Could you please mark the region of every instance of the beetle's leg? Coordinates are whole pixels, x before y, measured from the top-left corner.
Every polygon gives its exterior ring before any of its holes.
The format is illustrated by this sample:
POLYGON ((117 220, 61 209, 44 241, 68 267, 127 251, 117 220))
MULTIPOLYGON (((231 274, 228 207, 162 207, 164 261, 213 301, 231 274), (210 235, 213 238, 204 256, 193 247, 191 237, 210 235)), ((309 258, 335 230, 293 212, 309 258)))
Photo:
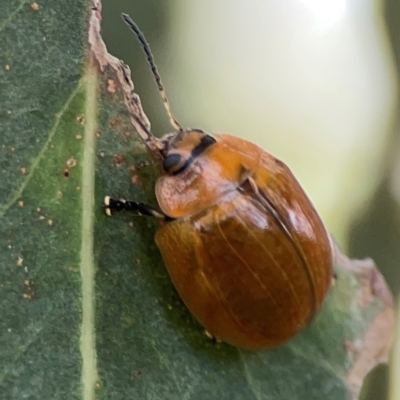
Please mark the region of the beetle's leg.
POLYGON ((103 208, 105 209, 105 213, 109 216, 111 216, 113 211, 121 211, 136 212, 141 215, 151 216, 162 219, 166 219, 167 217, 166 215, 156 210, 150 206, 146 204, 138 202, 126 200, 117 200, 107 196, 104 199, 103 208))
POLYGON ((221 340, 217 337, 213 335, 209 332, 206 330, 205 329, 205 334, 214 344, 219 343, 221 343, 221 340))

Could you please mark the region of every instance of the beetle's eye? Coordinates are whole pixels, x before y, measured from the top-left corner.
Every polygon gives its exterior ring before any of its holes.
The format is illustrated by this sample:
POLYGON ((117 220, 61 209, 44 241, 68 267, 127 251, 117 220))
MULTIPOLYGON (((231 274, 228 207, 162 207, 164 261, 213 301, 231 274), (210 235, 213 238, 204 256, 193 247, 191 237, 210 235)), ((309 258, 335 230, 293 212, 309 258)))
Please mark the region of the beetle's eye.
POLYGON ((165 171, 169 174, 173 175, 178 173, 182 171, 184 169, 185 165, 185 160, 183 156, 179 154, 174 153, 174 154, 167 155, 163 162, 163 167, 165 171))

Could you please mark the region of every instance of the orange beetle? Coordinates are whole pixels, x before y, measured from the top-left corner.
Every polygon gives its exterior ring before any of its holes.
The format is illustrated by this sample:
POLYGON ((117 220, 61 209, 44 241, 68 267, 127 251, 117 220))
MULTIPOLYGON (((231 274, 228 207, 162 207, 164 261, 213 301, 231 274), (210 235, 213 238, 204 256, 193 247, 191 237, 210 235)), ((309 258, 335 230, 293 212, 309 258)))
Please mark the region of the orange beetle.
POLYGON ((312 204, 286 165, 250 142, 227 134, 210 135, 198 129, 182 129, 172 113, 150 51, 143 35, 128 15, 122 15, 125 21, 137 35, 148 57, 171 122, 177 131, 158 140, 149 131, 142 135, 146 143, 151 142, 156 145, 163 159, 164 174, 157 181, 155 190, 160 212, 142 203, 105 198, 104 206, 108 215, 115 210, 137 211, 142 214, 163 218, 165 222, 158 231, 155 239, 174 285, 187 307, 211 336, 236 346, 249 349, 266 349, 285 343, 308 325, 320 308, 331 285, 333 274, 333 254, 330 237, 312 204))

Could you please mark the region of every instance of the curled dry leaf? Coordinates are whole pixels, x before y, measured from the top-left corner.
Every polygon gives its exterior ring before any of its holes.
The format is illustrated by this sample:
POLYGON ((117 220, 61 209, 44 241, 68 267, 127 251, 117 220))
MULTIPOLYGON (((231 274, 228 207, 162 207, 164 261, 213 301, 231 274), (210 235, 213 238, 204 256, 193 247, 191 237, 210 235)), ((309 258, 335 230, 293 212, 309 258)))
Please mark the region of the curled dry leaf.
POLYGON ((393 297, 382 275, 379 271, 377 267, 371 259, 361 260, 351 260, 344 256, 336 246, 337 269, 339 274, 342 272, 352 274, 357 283, 353 288, 352 292, 353 296, 352 302, 359 307, 360 312, 363 313, 379 304, 379 310, 376 314, 368 323, 364 332, 356 338, 347 342, 345 346, 351 361, 351 365, 346 375, 346 379, 351 389, 353 399, 358 399, 359 394, 365 377, 377 364, 388 362, 390 346, 394 335, 394 320, 393 297))

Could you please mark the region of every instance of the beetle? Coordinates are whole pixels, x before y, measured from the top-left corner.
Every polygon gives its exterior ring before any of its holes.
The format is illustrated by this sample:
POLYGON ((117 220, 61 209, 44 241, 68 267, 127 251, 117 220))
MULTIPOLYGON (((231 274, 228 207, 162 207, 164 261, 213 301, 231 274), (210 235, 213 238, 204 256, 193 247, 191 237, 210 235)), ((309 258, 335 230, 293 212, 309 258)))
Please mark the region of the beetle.
POLYGON ((106 195, 103 206, 107 214, 123 210, 156 217, 164 221, 154 237, 175 288, 190 311, 212 337, 238 347, 255 350, 275 347, 291 339, 310 323, 321 307, 331 285, 333 274, 333 251, 330 236, 311 202, 287 166, 282 162, 252 143, 228 134, 209 134, 199 129, 183 129, 173 115, 149 47, 143 34, 128 15, 123 14, 123 19, 137 36, 146 54, 171 123, 176 131, 157 140, 149 130, 142 136, 146 144, 152 143, 156 145, 163 162, 163 171, 154 188, 159 209, 135 201, 117 200, 106 195))

